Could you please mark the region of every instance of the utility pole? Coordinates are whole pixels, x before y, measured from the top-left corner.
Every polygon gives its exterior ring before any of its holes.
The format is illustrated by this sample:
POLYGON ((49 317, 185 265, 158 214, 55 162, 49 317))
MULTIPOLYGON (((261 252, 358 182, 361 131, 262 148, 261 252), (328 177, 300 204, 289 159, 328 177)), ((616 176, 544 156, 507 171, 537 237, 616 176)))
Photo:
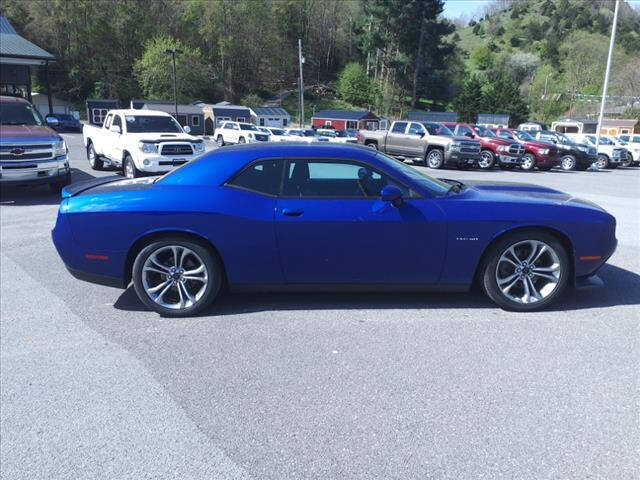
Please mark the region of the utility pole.
POLYGON ((299 77, 300 97, 300 125, 303 129, 305 125, 304 106, 304 92, 303 71, 303 67, 304 59, 302 55, 302 44, 300 38, 298 42, 299 46, 299 73, 300 79, 299 77))
POLYGON ((176 66, 176 54, 183 53, 179 50, 175 49, 168 49, 164 52, 172 56, 172 61, 173 83, 173 89, 175 112, 175 118, 178 122, 178 112, 177 89, 176 66))
POLYGON ((612 29, 608 54, 605 76, 599 116, 596 135, 596 151, 598 150, 605 107, 610 71, 615 40, 616 31, 619 6, 619 0, 616 0, 612 29))

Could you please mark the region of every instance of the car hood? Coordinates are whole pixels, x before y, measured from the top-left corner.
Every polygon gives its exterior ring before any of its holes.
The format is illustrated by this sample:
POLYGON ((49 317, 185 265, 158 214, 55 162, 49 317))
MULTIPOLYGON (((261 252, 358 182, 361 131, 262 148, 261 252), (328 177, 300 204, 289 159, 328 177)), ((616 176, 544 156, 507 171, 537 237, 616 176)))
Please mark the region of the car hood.
POLYGON ((527 140, 523 142, 524 145, 535 148, 554 148, 556 147, 553 143, 537 141, 534 141, 527 140))
POLYGON ((59 138, 58 134, 53 130, 47 126, 25 125, 0 125, 0 138, 3 142, 7 142, 29 140, 39 141, 46 140, 53 141, 59 138))
POLYGON ((481 137, 484 141, 492 143, 498 145, 508 145, 517 144, 517 142, 501 138, 493 137, 481 137))
POLYGON ((564 205, 571 204, 604 211, 601 207, 592 202, 575 197, 567 193, 547 187, 531 184, 508 182, 468 181, 464 183, 484 199, 491 201, 501 201, 522 202, 555 205, 564 205))
POLYGON ((134 140, 150 142, 195 142, 200 140, 193 136, 187 134, 175 133, 158 133, 149 132, 145 133, 126 133, 127 139, 134 140))

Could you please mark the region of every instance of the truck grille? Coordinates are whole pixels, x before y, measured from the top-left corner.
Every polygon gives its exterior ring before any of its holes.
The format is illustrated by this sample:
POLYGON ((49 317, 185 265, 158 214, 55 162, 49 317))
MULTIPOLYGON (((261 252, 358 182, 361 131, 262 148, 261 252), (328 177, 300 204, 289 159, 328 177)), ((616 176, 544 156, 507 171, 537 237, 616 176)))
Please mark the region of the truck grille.
POLYGON ((508 152, 513 155, 520 155, 524 154, 524 147, 520 145, 516 144, 513 144, 509 146, 508 152))
POLYGON ((0 146, 0 161, 6 161, 45 160, 54 158, 53 144, 38 144, 26 145, 28 144, 10 145, 5 144, 0 146))
POLYGON ((463 153, 468 153, 475 154, 480 152, 480 144, 477 142, 461 142, 460 147, 460 151, 463 153))
POLYGON ((624 160, 627 158, 626 149, 619 148, 615 148, 613 151, 613 157, 617 159, 624 160))
POLYGON ((193 151, 191 145, 187 144, 170 144, 166 145, 163 145, 161 151, 161 155, 192 155, 193 151))

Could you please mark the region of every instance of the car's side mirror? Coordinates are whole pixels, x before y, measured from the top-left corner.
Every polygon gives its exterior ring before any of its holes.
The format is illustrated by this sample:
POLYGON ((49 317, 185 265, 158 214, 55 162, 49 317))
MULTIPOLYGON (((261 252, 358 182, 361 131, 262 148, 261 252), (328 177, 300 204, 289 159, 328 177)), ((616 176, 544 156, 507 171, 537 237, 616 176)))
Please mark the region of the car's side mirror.
POLYGON ((382 201, 389 202, 395 207, 398 208, 403 204, 403 194, 400 188, 394 185, 387 185, 382 188, 380 195, 382 201))
POLYGON ((190 126, 184 126, 183 129, 185 132, 185 133, 190 134, 191 130, 190 126))
POLYGON ((470 132, 467 132, 463 135, 466 137, 470 138, 474 138, 474 134, 470 132))
POLYGON ((47 125, 51 127, 55 127, 59 125, 59 120, 55 117, 51 116, 47 116, 45 120, 47 125))
POLYGON ((118 125, 113 125, 110 127, 110 131, 114 133, 121 134, 122 132, 121 127, 118 125))

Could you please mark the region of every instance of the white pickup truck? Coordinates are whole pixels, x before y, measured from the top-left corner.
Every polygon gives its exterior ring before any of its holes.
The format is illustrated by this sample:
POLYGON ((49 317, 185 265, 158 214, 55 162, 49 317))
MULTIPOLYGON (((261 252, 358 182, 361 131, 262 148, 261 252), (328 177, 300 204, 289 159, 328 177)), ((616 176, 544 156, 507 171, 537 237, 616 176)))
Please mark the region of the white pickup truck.
POLYGON ((107 115, 102 127, 84 126, 83 135, 88 160, 92 169, 101 170, 106 164, 122 169, 126 178, 135 178, 144 174, 162 174, 193 159, 205 151, 204 141, 188 134, 188 127, 182 128, 169 113, 149 110, 110 110, 107 115))

